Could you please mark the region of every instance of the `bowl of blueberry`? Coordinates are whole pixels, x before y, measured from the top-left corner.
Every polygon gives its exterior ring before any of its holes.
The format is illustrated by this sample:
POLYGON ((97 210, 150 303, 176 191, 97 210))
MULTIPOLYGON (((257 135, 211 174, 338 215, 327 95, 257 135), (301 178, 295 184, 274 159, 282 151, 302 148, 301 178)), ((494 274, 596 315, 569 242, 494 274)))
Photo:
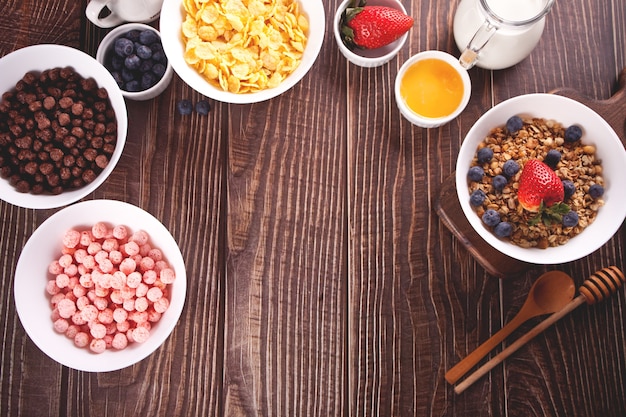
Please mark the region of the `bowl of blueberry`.
POLYGON ((117 27, 108 33, 101 42, 96 53, 96 59, 109 70, 118 84, 125 98, 139 101, 152 99, 162 93, 168 86, 173 76, 173 70, 163 50, 160 34, 154 27, 140 23, 128 23, 117 27))
POLYGON ((626 187, 622 186, 626 174, 626 151, 617 134, 599 114, 577 101, 554 94, 529 94, 512 98, 497 105, 484 114, 472 127, 465 137, 458 155, 455 177, 458 198, 464 214, 475 231, 488 243, 502 253, 515 259, 534 264, 560 264, 587 256, 601 247, 621 228, 626 216, 626 187))

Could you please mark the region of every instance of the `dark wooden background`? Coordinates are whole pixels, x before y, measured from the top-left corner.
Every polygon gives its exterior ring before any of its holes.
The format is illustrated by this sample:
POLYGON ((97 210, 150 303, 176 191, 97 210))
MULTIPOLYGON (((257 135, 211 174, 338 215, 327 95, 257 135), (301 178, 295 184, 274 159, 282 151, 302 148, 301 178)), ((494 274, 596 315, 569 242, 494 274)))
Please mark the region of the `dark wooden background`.
MULTIPOLYGON (((530 57, 511 69, 493 72, 475 68, 469 71, 474 86, 470 103, 460 118, 441 128, 427 130, 414 127, 402 118, 393 99, 393 80, 402 62, 421 49, 440 49, 459 56, 450 31, 457 1, 402 1, 416 22, 406 46, 387 66, 366 70, 349 64, 339 52, 331 31, 332 16, 340 1, 324 0, 327 28, 322 52, 310 73, 296 87, 278 98, 252 105, 230 105, 213 101, 210 115, 179 116, 174 107, 179 99, 203 99, 176 76, 164 95, 147 102, 127 102, 130 124, 125 152, 110 178, 88 198, 111 198, 135 204, 161 220, 178 241, 188 269, 188 297, 178 327, 159 350, 135 366, 109 373, 84 373, 65 368, 45 356, 27 337, 18 319, 13 298, 14 268, 22 248, 35 228, 55 210, 25 210, 0 201, 0 335, 0 416, 301 416, 626 416, 626 303, 623 291, 601 305, 580 308, 546 331, 460 396, 444 380, 445 371, 494 333, 518 311, 532 282, 541 272, 556 267, 570 273, 578 285, 597 269, 613 264, 626 268, 626 230, 623 226, 604 248, 578 261, 552 267, 534 266, 500 279, 487 272, 442 223, 436 211, 438 197, 454 166, 461 141, 475 120, 492 106, 515 95, 571 87, 590 99, 607 100, 617 89, 617 75, 626 65, 626 8, 623 0, 557 1, 547 21, 543 38, 530 57)), ((90 25, 84 16, 86 0, 0 1, 0 56, 27 45, 43 43, 67 44, 93 54, 106 31, 90 25)))

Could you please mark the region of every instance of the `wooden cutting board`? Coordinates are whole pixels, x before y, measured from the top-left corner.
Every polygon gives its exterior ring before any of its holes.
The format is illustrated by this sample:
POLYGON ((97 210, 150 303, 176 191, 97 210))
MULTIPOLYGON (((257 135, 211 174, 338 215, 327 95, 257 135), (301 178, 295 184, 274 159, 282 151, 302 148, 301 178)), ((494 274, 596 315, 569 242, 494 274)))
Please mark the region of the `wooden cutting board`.
MULTIPOLYGON (((489 274, 502 278, 520 273, 532 266, 503 254, 496 250, 478 235, 466 219, 457 197, 454 172, 444 182, 436 207, 438 214, 443 223, 483 267, 489 274)), ((577 91, 567 88, 562 88, 551 91, 551 93, 569 97, 584 104, 598 113, 611 125, 624 145, 626 146, 626 67, 620 74, 618 80, 619 87, 615 94, 607 100, 592 100, 580 95, 577 91)))

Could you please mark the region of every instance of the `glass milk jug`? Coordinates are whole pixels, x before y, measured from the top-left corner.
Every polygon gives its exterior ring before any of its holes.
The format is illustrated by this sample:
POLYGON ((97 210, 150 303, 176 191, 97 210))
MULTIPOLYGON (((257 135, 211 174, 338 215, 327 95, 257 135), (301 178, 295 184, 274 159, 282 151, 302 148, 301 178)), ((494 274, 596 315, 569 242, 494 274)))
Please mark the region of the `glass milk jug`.
POLYGON ((543 31, 545 22, 545 17, 549 12, 555 0, 462 0, 459 4, 454 17, 453 30, 455 40, 457 45, 462 52, 460 59, 461 65, 468 69, 476 65, 482 68, 494 70, 506 68, 515 65, 527 57, 539 41, 543 31))

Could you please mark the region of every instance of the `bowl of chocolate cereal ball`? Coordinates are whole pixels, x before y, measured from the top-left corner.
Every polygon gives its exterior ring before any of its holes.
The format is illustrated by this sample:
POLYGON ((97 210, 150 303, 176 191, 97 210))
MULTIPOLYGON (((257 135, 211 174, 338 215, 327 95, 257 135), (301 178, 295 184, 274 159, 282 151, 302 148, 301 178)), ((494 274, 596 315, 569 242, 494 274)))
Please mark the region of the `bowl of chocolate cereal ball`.
POLYGON ((61 207, 77 201, 97 189, 113 171, 123 151, 127 132, 127 110, 121 91, 110 73, 91 56, 77 49, 59 45, 43 44, 22 48, 0 58, 0 89, 2 96, 0 103, 0 199, 23 208, 44 209, 61 207))
POLYGON ((626 216, 626 188, 622 185, 626 174, 626 151, 617 134, 599 114, 581 103, 561 95, 536 93, 514 97, 498 104, 479 118, 466 135, 458 155, 455 177, 458 198, 463 211, 472 228, 488 243, 498 251, 515 259, 533 264, 559 264, 579 259, 592 253, 605 244, 622 225, 626 216))

